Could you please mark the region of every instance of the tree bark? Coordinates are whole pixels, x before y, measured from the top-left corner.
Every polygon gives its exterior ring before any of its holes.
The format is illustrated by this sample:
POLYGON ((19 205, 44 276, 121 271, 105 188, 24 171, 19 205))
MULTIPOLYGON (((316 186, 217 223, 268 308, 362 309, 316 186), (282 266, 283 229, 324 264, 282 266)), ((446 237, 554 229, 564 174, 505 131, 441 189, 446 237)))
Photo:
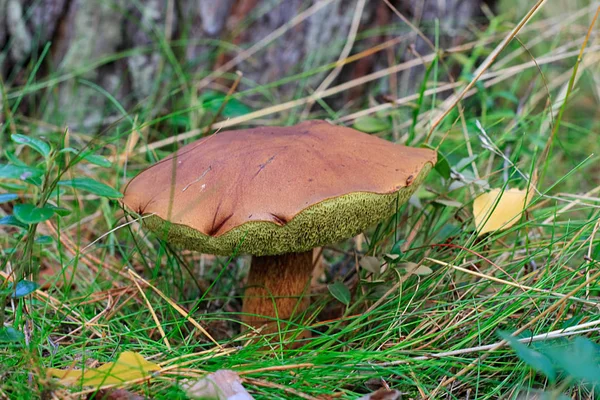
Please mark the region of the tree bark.
MULTIPOLYGON (((122 116, 109 104, 117 102, 126 110, 156 94, 165 76, 185 87, 191 75, 195 81, 265 38, 309 8, 325 0, 151 0, 140 2, 121 0, 0 0, 0 75, 9 89, 25 85, 33 73, 37 82, 50 75, 62 78, 45 87, 52 92, 43 111, 35 108, 32 101, 23 103, 22 112, 59 124, 68 124, 78 129, 91 129, 122 116), (45 46, 50 46, 39 71, 32 68, 43 54, 45 46)), ((332 0, 325 6, 275 39, 262 49, 236 66, 243 74, 240 90, 278 81, 288 76, 335 62, 345 44, 356 7, 356 0, 332 0)), ((415 35, 390 9, 383 1, 367 0, 361 19, 359 34, 381 28, 381 34, 356 40, 352 52, 356 53, 392 37, 406 35, 407 39, 393 48, 344 67, 337 81, 352 79, 402 60, 431 52, 426 43, 415 35)), ((456 42, 467 25, 479 14, 482 0, 391 0, 392 4, 433 38, 435 20, 439 17, 442 47, 456 42)), ((325 71, 306 78, 299 78, 268 90, 266 101, 278 102, 309 94, 316 89, 329 72, 325 71)), ((397 79, 379 81, 380 91, 393 93, 413 92, 419 83, 418 70, 397 79)), ((359 100, 366 90, 362 88, 344 93, 340 101, 359 100)), ((232 80, 225 80, 223 88, 213 83, 212 87, 225 91, 232 80)), ((255 97, 265 102, 264 93, 255 97)))

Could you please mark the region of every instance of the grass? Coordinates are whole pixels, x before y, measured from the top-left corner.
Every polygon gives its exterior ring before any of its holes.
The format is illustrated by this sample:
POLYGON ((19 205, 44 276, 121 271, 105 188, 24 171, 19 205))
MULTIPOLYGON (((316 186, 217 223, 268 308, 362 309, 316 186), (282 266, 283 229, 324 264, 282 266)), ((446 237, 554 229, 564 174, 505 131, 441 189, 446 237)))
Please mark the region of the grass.
MULTIPOLYGON (((12 270, 40 269, 46 286, 23 298, 6 300, 4 321, 24 334, 24 341, 0 343, 0 398, 76 397, 95 392, 85 387, 62 388, 44 374, 47 367, 94 366, 112 361, 124 350, 136 351, 165 368, 149 382, 127 382, 128 390, 153 398, 186 398, 178 382, 220 369, 233 369, 243 377, 245 387, 257 398, 355 398, 384 386, 400 390, 408 398, 516 398, 522 390, 545 390, 553 398, 564 392, 571 398, 594 398, 599 390, 578 381, 564 364, 556 383, 531 368, 527 354, 520 356, 497 335, 499 331, 513 332, 564 348, 572 343, 571 333, 598 341, 600 186, 597 48, 594 31, 583 45, 596 8, 585 4, 565 15, 541 12, 526 24, 458 103, 453 100, 472 80, 477 67, 509 33, 522 14, 507 12, 493 19, 486 30, 473 32, 476 38, 441 57, 423 56, 428 67, 427 82, 392 106, 373 97, 349 104, 340 103, 350 89, 363 85, 370 77, 332 84, 307 117, 332 118, 350 126, 369 114, 382 137, 417 146, 427 141, 444 155, 453 171, 451 179, 433 171, 411 204, 403 206, 395 217, 366 233, 366 242, 350 241, 324 249, 326 272, 316 287, 309 313, 316 321, 297 330, 310 329, 314 336, 296 349, 279 348, 264 352, 265 340, 240 333, 241 299, 249 258, 219 258, 172 249, 134 223, 128 224, 117 201, 66 188, 56 203, 72 214, 40 223, 34 231, 2 225, 2 287, 12 270), (524 216, 510 229, 477 237, 471 211, 474 197, 489 187, 526 187, 531 176, 538 176, 537 189, 524 216), (391 252, 402 262, 374 275, 355 265, 364 254, 378 257, 383 263, 391 252), (348 308, 334 300, 325 285, 342 280, 349 287, 353 297, 348 308), (443 81, 443 70, 456 63, 464 68, 456 83, 443 81), (428 266, 431 274, 410 274, 410 263, 428 266), (448 109, 449 113, 434 130, 431 124, 448 109), (574 75, 577 57, 581 50, 584 54, 574 75), (219 344, 214 344, 198 326, 206 330, 219 344)), ((165 40, 156 42, 166 65, 148 100, 127 110, 107 91, 82 80, 82 75, 102 65, 149 49, 136 49, 91 62, 74 72, 53 71, 38 77, 38 62, 22 68, 29 78, 22 86, 9 79, 2 83, 4 125, 0 126, 1 163, 33 165, 43 160, 37 152, 8 140, 10 132, 46 139, 59 149, 66 139, 76 149, 88 148, 112 161, 109 167, 59 158, 46 165, 48 184, 43 189, 14 180, 0 181, 3 191, 18 194, 18 202, 42 204, 56 179, 86 176, 120 189, 135 173, 201 133, 221 108, 222 114, 212 129, 299 121, 305 105, 311 100, 307 78, 319 72, 333 70, 334 65, 303 65, 282 80, 261 86, 241 79, 244 86, 222 108, 223 96, 212 102, 198 102, 191 88, 202 79, 191 65, 180 64, 165 40), (59 110, 21 114, 18 104, 49 104, 60 82, 84 85, 106 100, 102 114, 114 122, 101 132, 71 130, 65 135, 64 117, 59 110), (277 101, 276 89, 291 82, 300 88, 289 103, 277 101)), ((373 77, 372 94, 401 67, 392 66, 373 77)), ((369 53, 368 32, 356 37, 359 50, 369 53)), ((13 213, 14 202, 2 204, 0 217, 13 213)), ((228 44, 212 43, 216 53, 228 44)), ((224 75, 232 85, 236 74, 224 75)))

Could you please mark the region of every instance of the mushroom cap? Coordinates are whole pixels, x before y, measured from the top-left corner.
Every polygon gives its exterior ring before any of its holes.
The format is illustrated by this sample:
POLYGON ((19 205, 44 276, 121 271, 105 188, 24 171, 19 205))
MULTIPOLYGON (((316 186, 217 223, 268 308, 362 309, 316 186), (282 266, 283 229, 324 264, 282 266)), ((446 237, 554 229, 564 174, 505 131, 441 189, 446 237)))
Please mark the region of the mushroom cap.
POLYGON ((428 149, 405 147, 349 128, 336 126, 323 121, 307 121, 291 127, 265 127, 221 132, 186 145, 173 154, 141 172, 127 184, 122 201, 127 208, 144 216, 144 225, 176 246, 211 254, 230 255, 236 252, 258 255, 271 255, 303 251, 351 237, 393 214, 412 194, 436 162, 436 152, 428 149))

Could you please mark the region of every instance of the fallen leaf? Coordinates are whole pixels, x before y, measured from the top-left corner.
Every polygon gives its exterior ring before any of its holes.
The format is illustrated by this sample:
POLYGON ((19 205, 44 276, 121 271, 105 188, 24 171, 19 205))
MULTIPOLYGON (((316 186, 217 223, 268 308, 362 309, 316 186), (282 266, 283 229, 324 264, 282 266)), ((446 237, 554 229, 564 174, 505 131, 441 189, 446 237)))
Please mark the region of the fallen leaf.
POLYGON ((75 385, 80 384, 84 386, 101 386, 121 383, 148 377, 152 371, 159 371, 161 368, 157 364, 147 361, 140 354, 133 352, 127 351, 120 354, 116 361, 107 363, 97 368, 92 368, 83 370, 79 369, 74 369, 64 370, 53 368, 48 368, 47 373, 51 376, 59 378, 60 383, 66 385, 75 385))
POLYGON ((531 193, 528 197, 527 191, 516 189, 510 189, 503 191, 500 189, 493 189, 479 196, 474 200, 473 207, 473 212, 478 235, 502 229, 507 229, 515 224, 531 198, 531 193))
POLYGON ((230 370, 219 370, 195 381, 189 380, 183 382, 181 386, 188 396, 193 399, 216 400, 253 400, 253 398, 242 385, 242 381, 238 374, 230 370))

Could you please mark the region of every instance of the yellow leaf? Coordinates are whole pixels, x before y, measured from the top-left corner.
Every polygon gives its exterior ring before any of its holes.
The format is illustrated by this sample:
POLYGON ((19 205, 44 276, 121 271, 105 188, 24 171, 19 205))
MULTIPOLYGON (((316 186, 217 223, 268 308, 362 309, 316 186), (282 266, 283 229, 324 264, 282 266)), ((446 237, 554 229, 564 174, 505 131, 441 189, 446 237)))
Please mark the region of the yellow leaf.
POLYGON ((506 229, 512 226, 516 223, 531 197, 531 192, 528 197, 527 191, 516 189, 510 189, 503 191, 500 189, 493 189, 479 196, 474 200, 473 207, 473 212, 478 235, 502 229, 506 229))
POLYGON ((52 368, 47 368, 47 373, 52 376, 59 378, 60 383, 67 385, 81 384, 84 386, 95 386, 97 387, 105 385, 118 384, 143 378, 148 377, 151 371, 157 371, 161 369, 157 364, 147 361, 140 354, 133 352, 127 351, 120 354, 117 360, 114 362, 107 363, 95 369, 93 368, 83 370, 79 369, 64 370, 52 368))

